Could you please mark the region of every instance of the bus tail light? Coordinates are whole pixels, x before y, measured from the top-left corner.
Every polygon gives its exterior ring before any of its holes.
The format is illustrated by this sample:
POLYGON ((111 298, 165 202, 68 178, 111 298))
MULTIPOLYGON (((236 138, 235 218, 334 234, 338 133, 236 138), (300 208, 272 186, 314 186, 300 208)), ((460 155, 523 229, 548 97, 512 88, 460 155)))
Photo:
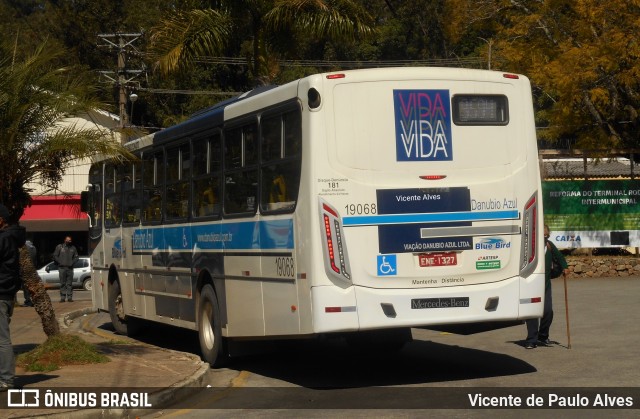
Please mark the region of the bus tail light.
POLYGON ((323 251, 325 264, 325 270, 328 276, 351 283, 351 278, 347 251, 344 239, 342 221, 337 211, 331 206, 321 199, 320 204, 321 221, 322 225, 323 251))
POLYGON ((538 256, 537 251, 537 243, 538 239, 537 235, 538 223, 538 213, 537 190, 527 202, 524 208, 522 226, 522 234, 521 239, 522 241, 520 263, 520 276, 527 277, 531 274, 537 265, 538 256))

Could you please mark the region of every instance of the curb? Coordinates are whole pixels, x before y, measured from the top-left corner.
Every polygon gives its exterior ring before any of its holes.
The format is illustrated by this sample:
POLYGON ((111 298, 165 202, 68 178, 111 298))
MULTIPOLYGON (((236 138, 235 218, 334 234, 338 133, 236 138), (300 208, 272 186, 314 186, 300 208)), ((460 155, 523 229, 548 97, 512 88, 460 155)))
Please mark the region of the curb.
MULTIPOLYGON (((188 387, 202 387, 204 382, 204 375, 210 369, 209 365, 201 361, 203 365, 190 377, 182 381, 177 383, 172 387, 164 389, 154 393, 149 394, 149 401, 152 406, 150 409, 139 408, 126 409, 120 408, 101 408, 77 410, 68 411, 46 415, 41 415, 40 417, 59 419, 71 418, 75 419, 94 418, 137 418, 149 414, 151 408, 156 410, 165 408, 178 400, 182 390, 188 387)), ((168 352, 176 352, 169 350, 164 350, 168 352)))
MULTIPOLYGON (((190 376, 176 383, 171 387, 149 394, 149 401, 152 405, 154 409, 161 409, 169 405, 174 403, 179 399, 179 395, 183 397, 184 393, 180 394, 182 389, 189 387, 202 387, 204 383, 204 376, 210 369, 210 365, 202 360, 198 356, 191 354, 140 343, 142 345, 164 352, 178 354, 182 356, 187 356, 200 364, 196 372, 190 376)), ((143 416, 149 412, 149 409, 137 408, 128 409, 122 408, 104 408, 100 409, 88 409, 68 411, 42 416, 53 418, 122 418, 143 416)), ((57 319, 61 327, 68 329, 70 324, 77 318, 90 314, 99 312, 93 308, 87 308, 65 313, 57 319)), ((81 323, 81 330, 104 338, 108 337, 100 333, 94 328, 89 328, 85 329, 81 323)))

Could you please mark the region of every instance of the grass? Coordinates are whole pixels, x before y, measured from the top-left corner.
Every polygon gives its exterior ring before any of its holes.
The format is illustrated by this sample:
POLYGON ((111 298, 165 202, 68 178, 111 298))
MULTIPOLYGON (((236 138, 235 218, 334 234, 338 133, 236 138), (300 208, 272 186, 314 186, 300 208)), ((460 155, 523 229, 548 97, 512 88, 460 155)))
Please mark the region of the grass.
POLYGON ((103 345, 131 345, 134 344, 130 341, 125 340, 121 339, 111 339, 108 341, 103 343, 103 345))
POLYGON ((56 370, 65 365, 81 365, 110 362, 108 357, 99 352, 95 346, 88 343, 77 336, 68 334, 61 334, 47 338, 45 342, 32 350, 23 354, 17 355, 16 364, 27 371, 44 372, 56 370))

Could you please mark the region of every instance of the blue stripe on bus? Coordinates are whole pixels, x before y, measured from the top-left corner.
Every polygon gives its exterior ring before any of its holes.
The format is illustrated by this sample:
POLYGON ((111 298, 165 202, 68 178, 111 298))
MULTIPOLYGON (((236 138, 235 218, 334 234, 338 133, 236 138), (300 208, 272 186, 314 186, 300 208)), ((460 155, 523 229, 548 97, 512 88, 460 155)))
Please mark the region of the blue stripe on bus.
POLYGON ((375 215, 363 216, 347 216, 342 219, 344 227, 353 226, 370 226, 390 224, 417 223, 431 223, 452 222, 475 221, 490 221, 519 219, 519 213, 516 209, 506 211, 467 212, 430 213, 412 214, 375 215))
POLYGON ((156 228, 140 228, 134 230, 132 248, 134 252, 157 250, 172 250, 176 251, 190 250, 196 247, 202 250, 272 250, 293 249, 293 219, 282 219, 280 220, 256 221, 175 226, 168 226, 156 228))

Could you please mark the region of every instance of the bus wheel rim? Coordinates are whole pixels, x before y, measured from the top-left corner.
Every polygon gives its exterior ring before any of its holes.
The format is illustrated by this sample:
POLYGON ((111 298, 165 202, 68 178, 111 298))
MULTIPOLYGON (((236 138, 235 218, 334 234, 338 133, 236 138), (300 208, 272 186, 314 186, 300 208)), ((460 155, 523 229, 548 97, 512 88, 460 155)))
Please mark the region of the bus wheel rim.
POLYGON ((213 349, 215 342, 215 334, 213 330, 212 321, 212 308, 210 303, 206 305, 203 315, 203 328, 202 326, 203 334, 203 339, 205 344, 208 349, 213 349))

